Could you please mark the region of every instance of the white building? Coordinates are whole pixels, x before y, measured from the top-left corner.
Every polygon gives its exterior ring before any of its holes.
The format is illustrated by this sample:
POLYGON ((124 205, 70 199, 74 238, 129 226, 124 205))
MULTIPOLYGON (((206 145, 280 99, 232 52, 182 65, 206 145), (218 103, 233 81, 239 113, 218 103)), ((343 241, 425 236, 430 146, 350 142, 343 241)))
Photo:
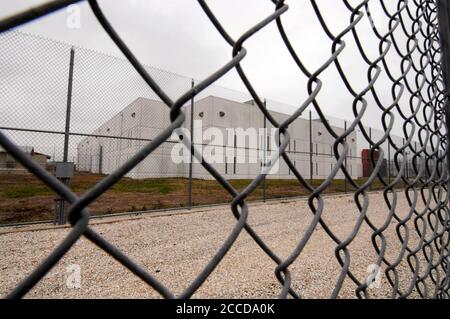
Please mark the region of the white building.
MULTIPOLYGON (((77 147, 77 170, 98 173, 109 174, 133 155, 146 143, 157 135, 170 124, 168 107, 161 102, 144 98, 137 98, 122 111, 95 130, 92 134, 81 141, 77 147)), ((254 178, 260 171, 263 158, 258 151, 265 148, 263 135, 259 136, 256 149, 252 147, 253 152, 248 150, 249 145, 248 140, 245 145, 239 144, 238 139, 232 135, 228 138, 228 129, 232 128, 253 129, 257 132, 264 127, 264 117, 259 109, 252 102, 242 103, 213 96, 209 96, 194 103, 194 123, 198 124, 201 119, 202 128, 194 128, 194 141, 198 143, 220 145, 216 149, 216 155, 230 154, 237 149, 236 155, 221 163, 212 164, 226 179, 243 179, 254 178), (223 133, 224 139, 212 141, 195 139, 214 127, 223 133)), ((163 144, 131 171, 126 176, 134 178, 179 177, 189 177, 189 163, 175 163, 172 159, 171 153, 178 140, 174 139, 163 144)), ((333 138, 319 120, 313 120, 311 125, 313 154, 312 159, 313 179, 326 178, 336 161, 332 152, 333 138)), ((290 140, 287 150, 292 162, 305 178, 310 178, 310 126, 308 120, 300 118, 289 126, 290 140)), ((347 139, 350 148, 347 163, 348 170, 354 178, 361 176, 361 162, 359 158, 350 158, 357 155, 356 133, 352 133, 347 139)), ((268 178, 290 179, 295 177, 281 158, 277 173, 268 175, 268 178)), ((213 179, 200 164, 193 162, 193 178, 213 179)), ((184 107, 186 118, 183 128, 190 129, 190 115, 191 109, 190 104, 184 107)), ((271 111, 272 115, 280 124, 288 115, 271 111)), ((342 128, 332 127, 339 134, 343 132, 342 128)), ((273 142, 266 149, 275 150, 273 142)), ((343 173, 339 172, 336 178, 343 178, 343 173)), ((266 121, 269 132, 272 126, 266 121)))

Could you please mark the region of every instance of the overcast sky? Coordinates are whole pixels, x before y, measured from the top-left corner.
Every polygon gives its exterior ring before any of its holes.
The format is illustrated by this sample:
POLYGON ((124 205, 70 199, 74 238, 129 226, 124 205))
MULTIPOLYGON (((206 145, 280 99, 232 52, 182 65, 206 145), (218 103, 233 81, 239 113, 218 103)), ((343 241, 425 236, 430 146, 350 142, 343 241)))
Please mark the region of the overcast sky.
MULTIPOLYGON (((215 29, 196 1, 178 0, 111 0, 99 2, 109 20, 143 64, 197 79, 203 79, 231 59, 231 49, 215 29)), ((275 24, 271 23, 244 44, 249 53, 241 64, 260 96, 294 106, 300 105, 307 98, 306 85, 307 79, 294 63, 282 41, 275 24)), ((62 10, 21 27, 20 31, 33 34, 120 57, 120 53, 96 20, 87 3, 83 2, 79 5, 81 17, 80 29, 67 27, 67 22, 72 13, 62 10)), ((304 64, 312 73, 331 55, 331 42, 322 29, 308 0, 287 1, 290 8, 282 17, 286 31, 304 64)), ((208 4, 226 29, 236 39, 249 28, 273 12, 275 7, 270 0, 209 0, 208 4)), ((352 103, 353 99, 343 85, 333 64, 319 77, 325 82, 317 100, 325 113, 337 118, 353 120, 352 103)), ((367 84, 367 65, 357 52, 353 38, 350 34, 344 38, 347 47, 339 58, 344 69, 349 74, 350 82, 356 91, 362 90, 367 84)), ((336 35, 350 23, 350 12, 341 1, 319 0, 317 2, 330 29, 336 35)), ((369 57, 373 59, 378 56, 378 41, 370 27, 369 21, 366 16, 357 28, 369 57)), ((5 0, 0 2, 0 16, 6 16, 45 1, 35 0, 5 0)), ((247 92, 236 72, 232 70, 215 84, 239 91, 247 92)), ((368 95, 369 108, 363 120, 366 125, 381 128, 380 110, 368 95)), ((80 106, 79 125, 97 117, 106 119, 116 111, 95 109, 90 112, 80 106)), ((382 34, 387 31, 388 21, 379 8, 379 1, 370 1, 373 19, 382 34)), ((384 103, 393 102, 389 92, 391 85, 383 74, 376 86, 384 103)), ((18 77, 17 66, 3 64, 1 69, 13 72, 2 72, 3 86, 13 82, 11 77, 18 77)), ((397 77, 400 73, 398 56, 393 52, 387 58, 393 65, 393 72, 397 77)), ((92 71, 90 85, 94 86, 98 78, 94 74, 95 65, 84 65, 86 76, 92 71)), ((277 111, 290 112, 296 109, 273 103, 269 107, 277 111)), ((161 86, 172 92, 171 97, 176 98, 181 92, 170 88, 171 84, 162 80, 161 86)), ((130 92, 127 86, 123 96, 130 97, 140 94, 138 90, 130 92)), ((88 93, 83 97, 74 97, 75 103, 86 104, 88 93)), ((14 57, 15 53, 4 48, 1 55, 14 57)), ((48 107, 46 111, 36 108, 35 112, 61 113, 48 107)), ((58 96, 51 96, 55 100, 59 98, 62 104, 65 98, 62 89, 58 96)), ((401 122, 397 116, 396 132, 400 134, 401 122)), ((110 87, 117 83, 110 77, 107 82, 110 87)), ((27 84, 29 98, 40 92, 31 92, 27 84)), ((397 32, 398 41, 402 43, 402 32, 397 32)), ((116 81, 132 81, 125 76, 116 81)), ((11 118, 12 114, 6 115, 3 109, 2 117, 11 118)), ((22 110, 24 116, 30 112, 28 108, 22 110)), ((76 60, 76 70, 83 69, 76 60)), ((24 62, 12 57, 9 61, 24 62)), ((67 74, 60 74, 62 83, 67 74)), ((403 103, 408 108, 406 94, 403 103)), ((394 5, 394 1, 386 1, 388 5, 394 5)), ((354 5, 360 1, 349 1, 354 5)), ((120 100, 119 107, 126 101, 120 100)), ((36 82, 36 77, 29 80, 36 82)), ((115 92, 118 96, 123 92, 115 92)))

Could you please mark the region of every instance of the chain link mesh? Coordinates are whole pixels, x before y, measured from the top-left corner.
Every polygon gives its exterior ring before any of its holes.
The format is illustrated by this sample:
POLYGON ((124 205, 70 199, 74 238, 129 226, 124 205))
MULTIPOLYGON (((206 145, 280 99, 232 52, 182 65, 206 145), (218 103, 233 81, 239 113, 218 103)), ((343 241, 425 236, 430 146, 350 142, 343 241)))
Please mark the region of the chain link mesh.
MULTIPOLYGON (((99 57, 87 50, 76 49, 80 57, 76 71, 87 76, 108 72, 109 82, 102 84, 121 93, 113 96, 97 95, 95 87, 73 97, 73 105, 89 105, 93 103, 127 105, 136 95, 161 100, 167 107, 158 114, 165 128, 147 133, 151 140, 130 135, 128 139, 107 134, 108 127, 97 128, 94 118, 106 121, 110 118, 98 110, 86 114, 82 107, 74 108, 75 125, 71 129, 73 149, 87 142, 96 143, 103 141, 101 152, 109 153, 107 147, 123 149, 125 155, 113 159, 120 162, 109 167, 106 161, 95 169, 91 165, 99 165, 98 154, 89 153, 87 159, 77 159, 78 164, 90 165, 89 170, 103 171, 108 174, 88 187, 87 191, 80 196, 25 154, 19 146, 18 136, 30 134, 23 119, 35 116, 31 113, 42 108, 62 120, 42 123, 32 128, 45 130, 45 139, 54 138, 53 145, 61 144, 64 114, 59 106, 66 103, 66 86, 60 88, 48 87, 52 94, 33 92, 33 85, 26 82, 27 72, 22 66, 25 62, 15 58, 17 43, 2 46, 2 58, 10 56, 9 65, 17 79, 16 83, 0 79, 2 88, 12 96, 19 92, 27 92, 35 107, 26 108, 26 113, 6 111, 2 106, 2 122, 11 124, 0 131, 0 145, 17 161, 56 194, 71 204, 68 217, 73 228, 60 245, 9 294, 9 298, 24 297, 64 255, 83 236, 105 251, 166 298, 190 298, 205 281, 230 249, 241 232, 246 231, 275 264, 275 275, 281 286, 279 298, 302 296, 293 285, 290 267, 300 256, 319 224, 336 244, 335 255, 341 269, 330 297, 337 298, 345 279, 351 279, 358 298, 369 298, 368 282, 359 278, 351 268, 350 246, 363 225, 370 226, 372 246, 377 255, 376 266, 385 266, 385 273, 391 287, 391 298, 403 298, 415 295, 425 298, 448 298, 450 286, 450 246, 448 193, 449 173, 446 117, 447 97, 442 66, 437 1, 423 0, 405 1, 362 1, 355 5, 343 0, 349 16, 349 24, 339 32, 333 32, 329 27, 322 8, 314 0, 310 1, 317 19, 329 40, 331 51, 329 58, 316 68, 308 68, 284 29, 283 16, 289 9, 284 0, 274 1, 274 11, 236 39, 232 38, 205 1, 197 1, 206 15, 232 51, 232 58, 219 69, 191 87, 191 80, 186 78, 168 87, 163 87, 165 73, 143 66, 116 32, 95 0, 89 0, 90 7, 104 29, 128 60, 111 63, 103 58, 91 62, 99 57), (308 195, 307 202, 313 217, 298 243, 289 256, 282 258, 274 252, 246 221, 250 213, 247 201, 266 180, 269 167, 265 167, 249 184, 237 190, 222 167, 218 168, 204 160, 196 145, 192 149, 195 157, 202 165, 204 173, 216 181, 231 197, 231 212, 237 220, 235 226, 211 260, 185 290, 177 296, 162 283, 90 227, 90 205, 94 204, 123 177, 139 173, 136 168, 140 162, 157 155, 165 147, 173 132, 183 135, 183 143, 191 150, 190 137, 178 129, 187 121, 183 108, 213 87, 214 82, 231 70, 236 70, 250 96, 269 126, 278 129, 278 153, 271 158, 271 166, 279 160, 289 175, 293 175, 308 195), (307 97, 291 115, 281 120, 268 109, 241 65, 247 53, 244 43, 262 29, 274 24, 300 75, 306 77, 307 97), (310 171, 301 171, 297 162, 308 159, 296 156, 289 129, 299 116, 303 115, 312 108, 333 140, 332 148, 314 150, 298 147, 306 155, 332 154, 329 171, 319 182, 313 182, 310 171), (323 217, 325 201, 323 195, 339 175, 344 176, 353 195, 358 214, 351 232, 338 235, 323 217), (340 81, 334 86, 349 93, 354 118, 338 129, 323 112, 321 94, 333 93, 334 88, 321 80, 322 75, 333 68, 340 81), (366 180, 357 179, 348 164, 356 154, 351 154, 350 138, 357 129, 360 133, 368 151, 366 159, 372 168, 366 180), (366 77, 356 85, 340 58, 348 50, 358 53, 365 63, 365 70, 357 70, 366 77), (375 222, 370 215, 369 192, 377 183, 381 189, 387 213, 382 223, 375 222), (364 22, 369 22, 372 34, 378 41, 377 52, 367 51, 358 28, 364 22), (383 130, 375 133, 365 125, 365 116, 377 109, 383 130), (399 196, 405 196, 410 208, 406 214, 396 211, 399 196), (384 15, 383 19, 373 19, 370 8, 376 4, 384 15), (124 144, 139 143, 140 151, 127 153, 124 144), (407 262, 408 278, 399 275, 399 264, 407 262), (388 239, 398 247, 387 256, 388 239), (395 137, 395 124, 399 122, 403 136, 395 137), (134 93, 122 84, 134 81, 134 93), (353 39, 354 47, 348 46, 345 38, 353 39)), ((0 33, 79 1, 60 0, 49 2, 37 8, 0 20, 0 33)), ((68 76, 67 68, 51 73, 52 68, 42 64, 36 66, 42 78, 61 77, 48 83, 65 83, 68 76)), ((52 55, 67 62, 70 53, 64 45, 50 42, 52 55)), ((24 47, 33 43, 22 38, 24 47)), ((80 85, 74 77, 74 91, 80 85)), ((39 60, 47 61, 43 55, 39 60)))

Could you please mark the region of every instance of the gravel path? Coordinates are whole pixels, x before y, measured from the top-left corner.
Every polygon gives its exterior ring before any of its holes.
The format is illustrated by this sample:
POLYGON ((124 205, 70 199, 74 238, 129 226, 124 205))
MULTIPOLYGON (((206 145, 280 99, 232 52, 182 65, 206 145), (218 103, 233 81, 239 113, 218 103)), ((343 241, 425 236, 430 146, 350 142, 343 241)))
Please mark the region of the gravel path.
MULTIPOLYGON (((228 208, 216 208, 209 210, 169 216, 154 217, 149 215, 112 222, 106 219, 92 227, 144 267, 176 293, 181 292, 195 277, 223 242, 236 221, 228 208)), ((27 296, 31 298, 154 298, 160 296, 107 254, 83 237, 57 265, 27 296), (67 268, 73 264, 79 265, 81 270, 81 289, 66 287, 67 268)), ((261 250, 248 234, 243 231, 232 248, 209 278, 193 297, 200 298, 273 298, 278 296, 281 286, 274 276, 275 263, 261 250)), ((45 257, 68 232, 69 228, 13 232, 0 235, 0 295, 4 296, 8 292, 45 257)), ((282 258, 288 256, 300 239, 312 218, 305 199, 263 204, 251 204, 249 222, 269 246, 282 258)), ((334 253, 336 245, 319 225, 302 254, 290 268, 293 276, 293 286, 303 297, 316 298, 327 298, 331 293, 341 270, 334 253)), ((326 197, 323 218, 340 239, 348 235, 355 224, 358 212, 352 196, 326 197)), ((377 260, 370 238, 371 230, 365 223, 350 247, 352 269, 362 282, 367 276, 367 267, 377 260)), ((383 223, 387 215, 387 209, 380 194, 370 194, 369 218, 378 226, 383 223)), ((387 256, 393 260, 397 255, 400 247, 395 234, 395 225, 393 222, 386 233, 388 241, 387 256)), ((380 287, 369 289, 373 297, 389 297, 390 287, 384 277, 380 287)), ((347 278, 339 296, 345 298, 355 298, 355 284, 347 278)), ((398 268, 403 288, 408 284, 411 276, 406 263, 401 263, 398 268)), ((400 216, 406 215, 410 209, 403 196, 399 196, 397 212, 400 216)))

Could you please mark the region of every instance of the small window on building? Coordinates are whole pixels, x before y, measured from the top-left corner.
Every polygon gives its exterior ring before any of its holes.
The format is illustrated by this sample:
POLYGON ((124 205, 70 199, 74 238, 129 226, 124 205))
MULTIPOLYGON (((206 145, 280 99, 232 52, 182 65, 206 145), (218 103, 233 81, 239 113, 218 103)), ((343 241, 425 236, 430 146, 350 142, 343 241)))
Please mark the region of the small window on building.
POLYGON ((225 116, 225 112, 221 111, 220 110, 219 115, 220 117, 224 117, 225 116))
POLYGON ((134 111, 132 114, 131 112, 131 117, 134 118, 136 117, 136 113, 134 111))
POLYGON ((204 117, 204 112, 201 112, 197 115, 202 118, 204 117))

